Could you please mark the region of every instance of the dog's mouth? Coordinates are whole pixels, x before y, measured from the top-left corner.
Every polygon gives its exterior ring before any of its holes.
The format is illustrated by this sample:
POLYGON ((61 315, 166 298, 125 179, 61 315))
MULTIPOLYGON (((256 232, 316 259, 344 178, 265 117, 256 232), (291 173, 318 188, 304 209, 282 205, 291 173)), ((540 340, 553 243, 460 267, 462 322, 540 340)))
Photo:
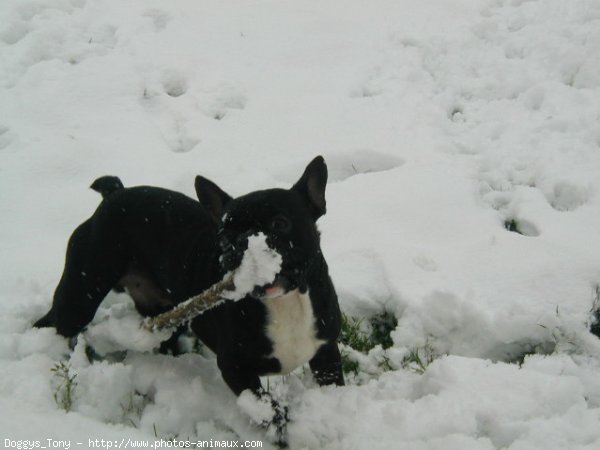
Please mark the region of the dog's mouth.
POLYGON ((296 288, 295 287, 292 282, 284 276, 279 274, 275 278, 274 282, 263 286, 256 286, 253 290, 250 295, 257 299, 262 299, 266 300, 281 297, 296 288))
POLYGON ((269 285, 255 288, 251 295, 253 297, 259 299, 267 299, 265 300, 281 297, 286 294, 287 291, 282 287, 274 284, 269 285))
MULTIPOLYGON (((281 256, 282 260, 280 271, 271 283, 264 285, 256 285, 248 295, 258 299, 276 298, 303 286, 307 264, 307 257, 301 247, 294 246, 291 242, 271 234, 266 234, 266 242, 267 247, 281 256)), ((227 236, 222 228, 218 235, 221 252, 219 262, 224 272, 233 271, 239 268, 248 247, 249 238, 260 233, 252 229, 235 236, 227 236)))

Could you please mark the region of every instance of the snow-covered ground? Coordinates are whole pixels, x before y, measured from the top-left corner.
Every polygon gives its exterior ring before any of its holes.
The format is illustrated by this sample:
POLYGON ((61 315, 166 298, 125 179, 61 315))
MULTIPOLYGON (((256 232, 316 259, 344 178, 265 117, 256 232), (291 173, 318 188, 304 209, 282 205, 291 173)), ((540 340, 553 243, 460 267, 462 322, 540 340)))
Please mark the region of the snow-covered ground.
POLYGON ((321 219, 322 245, 345 313, 358 318, 391 311, 399 321, 386 356, 394 370, 381 373, 375 362, 384 350, 376 348, 360 363, 365 372, 341 388, 317 388, 306 370, 267 380, 273 393, 290 404, 290 447, 317 449, 600 449, 600 340, 588 332, 600 268, 600 0, 332 0, 328 1, 220 0, 2 0, 0 10, 0 440, 72 440, 73 446, 90 438, 264 440, 265 449, 272 445, 221 380, 214 357, 206 351, 175 358, 142 351, 144 338, 133 332, 139 320, 125 295, 111 294, 85 337, 99 352, 129 349, 127 356, 89 364, 82 339, 70 358, 71 374, 77 374, 71 413, 62 412, 54 398, 60 379, 51 369, 69 357, 68 344, 51 330, 31 330, 31 323, 46 311, 61 273, 66 242, 73 229, 93 212, 101 198, 87 187, 99 175, 115 174, 127 185, 156 184, 192 195, 194 175, 203 174, 234 196, 264 187, 290 187, 314 155, 323 154, 329 166, 328 214, 321 219), (412 351, 434 359, 423 373, 402 363, 412 351))

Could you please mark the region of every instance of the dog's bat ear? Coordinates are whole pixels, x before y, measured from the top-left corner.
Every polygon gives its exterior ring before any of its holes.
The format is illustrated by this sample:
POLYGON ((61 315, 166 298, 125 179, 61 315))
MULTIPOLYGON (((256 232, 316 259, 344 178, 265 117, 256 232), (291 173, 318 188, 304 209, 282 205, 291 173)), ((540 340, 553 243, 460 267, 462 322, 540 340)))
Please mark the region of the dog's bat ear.
POLYGON ((327 167, 322 156, 318 156, 312 160, 306 168, 302 176, 298 181, 291 189, 303 195, 306 199, 314 219, 315 220, 326 213, 326 209, 325 190, 328 176, 327 167))
POLYGON ((201 176, 197 176, 195 179, 195 189, 200 203, 206 208, 209 213, 217 222, 221 222, 222 213, 223 209, 228 202, 232 200, 232 198, 214 183, 211 181, 201 176))

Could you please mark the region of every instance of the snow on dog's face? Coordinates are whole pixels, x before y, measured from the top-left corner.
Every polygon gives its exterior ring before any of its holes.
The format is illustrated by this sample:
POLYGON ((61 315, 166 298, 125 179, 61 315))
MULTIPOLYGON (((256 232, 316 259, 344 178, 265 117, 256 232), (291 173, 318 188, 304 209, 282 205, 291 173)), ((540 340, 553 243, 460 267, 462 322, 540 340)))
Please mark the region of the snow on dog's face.
POLYGON ((196 190, 201 203, 205 206, 219 223, 218 241, 221 252, 220 262, 224 271, 236 270, 240 265, 252 236, 264 235, 266 246, 281 256, 281 266, 272 283, 263 284, 258 279, 251 295, 260 298, 270 298, 279 296, 295 289, 306 292, 306 274, 320 253, 319 238, 315 222, 325 211, 325 188, 327 177, 327 169, 322 157, 317 157, 308 166, 299 181, 290 189, 271 189, 258 191, 233 199, 206 178, 196 177, 196 190))
MULTIPOLYGON (((279 295, 279 289, 273 285, 281 270, 282 257, 278 252, 268 246, 266 234, 259 232, 250 236, 245 243, 247 247, 239 264, 232 264, 233 268, 233 283, 236 289, 225 293, 224 297, 233 300, 238 300, 248 295, 272 297, 279 295), (263 293, 255 290, 265 287, 263 293)), ((224 265, 226 254, 220 256, 221 265, 224 265)))

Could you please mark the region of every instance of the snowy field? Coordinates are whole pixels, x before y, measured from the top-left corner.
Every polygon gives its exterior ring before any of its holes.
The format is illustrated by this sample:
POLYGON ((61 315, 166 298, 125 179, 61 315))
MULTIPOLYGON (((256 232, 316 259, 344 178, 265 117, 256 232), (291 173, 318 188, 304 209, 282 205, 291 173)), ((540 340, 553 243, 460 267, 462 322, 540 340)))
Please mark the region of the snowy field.
POLYGON ((600 0, 327 0, 200 0, 1 0, 0 5, 0 434, 1 445, 49 438, 87 443, 89 439, 264 440, 264 448, 273 448, 268 435, 254 425, 220 377, 214 356, 205 350, 176 357, 153 354, 136 330, 139 319, 126 295, 110 294, 74 353, 53 330, 31 330, 31 324, 47 310, 62 270, 66 242, 72 230, 95 210, 101 198, 87 187, 101 174, 119 175, 127 187, 147 183, 193 195, 194 175, 203 174, 234 196, 265 187, 290 187, 313 157, 322 153, 329 167, 328 212, 319 222, 323 247, 345 314, 365 321, 387 310, 397 318, 392 347, 353 355, 360 365, 344 387, 317 387, 306 369, 267 380, 272 393, 290 406, 289 440, 292 449, 600 449, 600 340, 589 332, 600 280, 600 0), (76 382, 70 413, 60 408, 60 375, 50 369, 67 359, 76 382), (84 355, 85 340, 108 358, 91 364, 84 355), (409 358, 419 354, 422 366, 409 358))

